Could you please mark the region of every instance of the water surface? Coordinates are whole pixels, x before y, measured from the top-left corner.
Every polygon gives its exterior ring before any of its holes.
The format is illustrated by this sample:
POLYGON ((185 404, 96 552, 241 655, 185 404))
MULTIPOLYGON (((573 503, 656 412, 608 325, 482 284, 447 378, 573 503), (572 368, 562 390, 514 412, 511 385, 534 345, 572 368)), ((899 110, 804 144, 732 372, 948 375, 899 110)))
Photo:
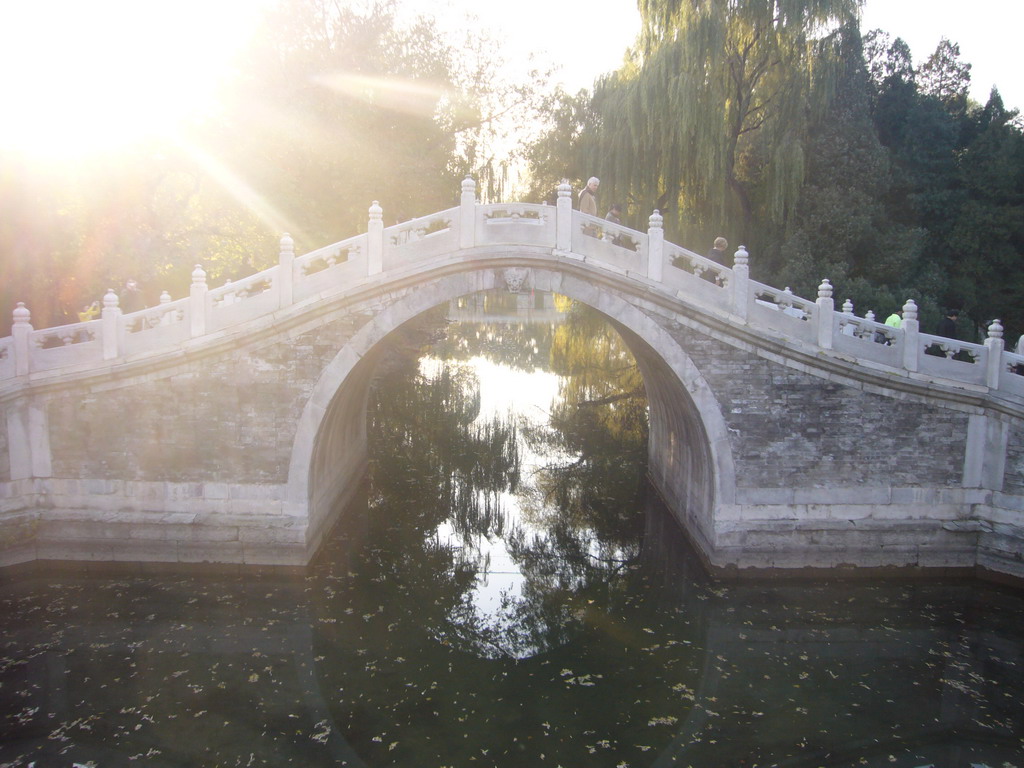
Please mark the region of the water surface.
POLYGON ((513 300, 526 319, 448 326, 436 312, 395 336, 370 407, 371 464, 366 483, 305 575, 268 572, 107 575, 71 570, 5 579, 0 586, 0 765, 36 766, 502 766, 624 767, 689 766, 1024 766, 1024 595, 980 582, 716 583, 707 579, 677 526, 643 482, 646 427, 642 385, 620 340, 599 316, 578 308, 564 321, 549 300, 491 299, 491 310, 513 300))

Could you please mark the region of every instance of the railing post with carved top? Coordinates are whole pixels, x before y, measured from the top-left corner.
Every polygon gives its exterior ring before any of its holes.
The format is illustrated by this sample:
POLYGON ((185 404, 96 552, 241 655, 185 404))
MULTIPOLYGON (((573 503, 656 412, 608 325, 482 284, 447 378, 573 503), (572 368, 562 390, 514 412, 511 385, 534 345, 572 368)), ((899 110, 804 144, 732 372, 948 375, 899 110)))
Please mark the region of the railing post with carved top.
POLYGON ((369 217, 367 237, 367 249, 368 275, 380 274, 383 270, 383 211, 377 200, 373 202, 369 209, 369 217))
POLYGON ((988 326, 988 336, 983 343, 988 351, 987 358, 986 384, 991 389, 998 389, 1002 367, 1002 359, 1005 343, 1003 337, 1004 328, 997 318, 988 326))
POLYGON ((190 287, 190 336, 194 338, 204 335, 206 331, 207 320, 206 315, 208 287, 206 281, 206 273, 198 263, 192 274, 192 283, 190 287))
POLYGON ((13 353, 15 365, 15 376, 28 375, 31 369, 31 355, 30 339, 33 328, 30 323, 31 315, 24 302, 18 302, 13 312, 12 336, 13 340, 13 353))
MULTIPOLYGON (((8 480, 18 480, 36 477, 51 477, 51 471, 48 424, 45 404, 33 399, 10 403, 6 410, 6 452, 8 456, 8 480)), ((31 315, 24 302, 18 302, 13 312, 12 334, 15 375, 28 375, 31 370, 31 335, 33 328, 30 323, 31 315)))
POLYGON ((816 303, 817 309, 816 313, 818 326, 817 333, 819 346, 824 349, 831 349, 833 345, 832 333, 834 322, 834 301, 832 297, 833 289, 827 278, 822 280, 818 288, 818 297, 816 303))
POLYGON ((921 349, 918 310, 916 303, 909 298, 903 307, 903 317, 899 326, 903 331, 903 366, 907 371, 915 372, 919 370, 921 349))
POLYGON ((663 218, 657 208, 649 218, 648 241, 648 256, 647 275, 650 280, 661 283, 663 277, 664 247, 664 239, 663 218))
POLYGON ((117 359, 121 346, 121 324, 118 319, 122 316, 122 311, 119 306, 119 297, 111 287, 102 298, 103 306, 101 313, 101 324, 102 352, 104 360, 117 359))
POLYGON ((572 242, 572 187, 565 181, 557 187, 556 214, 556 249, 562 251, 570 251, 572 242))
POLYGON ((284 233, 280 240, 278 281, 278 296, 279 300, 278 307, 288 307, 293 301, 294 261, 294 242, 288 233, 284 233))
POLYGON ((740 245, 734 255, 733 277, 731 282, 732 289, 733 313, 745 321, 748 316, 749 292, 749 255, 744 245, 740 245))
POLYGON ((460 249, 472 248, 475 244, 475 229, 476 201, 475 195, 476 183, 472 178, 468 177, 462 181, 462 190, 460 202, 460 226, 459 235, 460 249))

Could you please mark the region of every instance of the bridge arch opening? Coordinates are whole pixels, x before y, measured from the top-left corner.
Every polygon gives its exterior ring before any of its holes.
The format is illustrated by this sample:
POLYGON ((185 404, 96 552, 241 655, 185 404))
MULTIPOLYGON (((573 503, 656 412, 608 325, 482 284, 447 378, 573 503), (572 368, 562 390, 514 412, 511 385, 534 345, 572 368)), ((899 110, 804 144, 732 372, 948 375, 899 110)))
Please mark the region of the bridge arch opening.
MULTIPOLYGON (((725 422, 716 398, 687 353, 656 321, 622 297, 600 289, 585 280, 556 271, 532 269, 532 285, 539 290, 551 290, 596 309, 616 329, 635 358, 643 378, 649 406, 648 470, 653 484, 703 554, 713 549, 715 509, 734 500, 735 477, 725 422)), ((307 517, 307 552, 312 557, 339 511, 360 486, 367 467, 367 403, 374 372, 389 335, 424 312, 458 298, 502 285, 501 270, 489 269, 449 276, 444 280, 415 286, 386 306, 353 336, 322 372, 302 413, 289 468, 288 503, 296 513, 304 510, 307 517)))

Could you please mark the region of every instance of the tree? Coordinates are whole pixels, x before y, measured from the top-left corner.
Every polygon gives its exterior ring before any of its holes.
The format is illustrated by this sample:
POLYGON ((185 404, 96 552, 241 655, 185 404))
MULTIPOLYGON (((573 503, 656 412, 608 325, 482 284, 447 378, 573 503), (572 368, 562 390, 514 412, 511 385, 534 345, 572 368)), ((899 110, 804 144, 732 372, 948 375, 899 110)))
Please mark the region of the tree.
POLYGON ((617 199, 633 199, 668 214, 667 226, 704 239, 725 230, 748 242, 755 233, 755 218, 781 223, 799 191, 804 169, 804 131, 812 82, 833 77, 827 34, 816 38, 814 34, 853 19, 860 0, 799 0, 792 2, 753 0, 644 0, 640 5, 644 28, 632 62, 596 84, 593 100, 593 117, 583 135, 584 157, 617 199))
POLYGON ((1007 345, 1016 344, 1017 339, 1024 331, 1024 277, 1021 273, 1021 258, 1024 253, 1024 133, 1015 122, 1017 111, 1005 109, 998 93, 994 88, 986 105, 972 115, 974 137, 958 156, 958 175, 965 199, 950 227, 949 248, 954 255, 949 264, 949 304, 964 307, 976 328, 985 328, 993 319, 1000 318, 1006 330, 1007 345))
POLYGON ((962 116, 967 110, 971 64, 961 61, 959 46, 942 37, 935 51, 922 66, 918 73, 918 82, 923 94, 938 99, 951 114, 962 116))
POLYGON ((842 299, 850 298, 861 313, 872 308, 878 315, 896 310, 912 295, 926 311, 933 311, 934 299, 922 303, 917 266, 924 246, 924 231, 891 219, 886 204, 892 184, 888 154, 877 137, 871 117, 872 78, 865 60, 860 32, 853 26, 843 29, 837 38, 840 66, 829 108, 810 125, 807 143, 808 159, 806 179, 793 212, 790 228, 773 265, 770 250, 766 255, 769 272, 800 295, 813 296, 822 277, 829 278, 842 299))

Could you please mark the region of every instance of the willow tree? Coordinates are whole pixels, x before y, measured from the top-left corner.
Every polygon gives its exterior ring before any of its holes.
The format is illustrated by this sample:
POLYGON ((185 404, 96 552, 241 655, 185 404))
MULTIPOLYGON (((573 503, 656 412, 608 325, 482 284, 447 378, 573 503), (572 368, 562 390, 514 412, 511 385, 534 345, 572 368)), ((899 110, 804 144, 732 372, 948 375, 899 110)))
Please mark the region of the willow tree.
POLYGON ((615 198, 659 208, 690 236, 720 229, 739 237, 749 237, 755 217, 780 223, 799 190, 803 175, 803 133, 812 94, 828 94, 820 85, 833 77, 832 37, 841 24, 854 23, 862 0, 639 0, 643 28, 631 63, 595 85, 593 128, 584 138, 584 155, 615 198))

